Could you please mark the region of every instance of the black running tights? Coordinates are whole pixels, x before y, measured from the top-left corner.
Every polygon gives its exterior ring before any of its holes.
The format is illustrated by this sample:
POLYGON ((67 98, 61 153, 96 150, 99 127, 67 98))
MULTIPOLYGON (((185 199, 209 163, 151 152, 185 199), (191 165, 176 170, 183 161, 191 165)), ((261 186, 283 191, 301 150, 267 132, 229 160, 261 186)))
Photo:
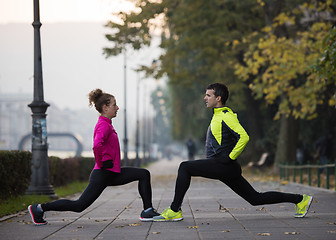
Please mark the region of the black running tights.
POLYGON ((241 174, 241 168, 237 161, 232 161, 232 163, 226 164, 217 159, 205 159, 203 160, 187 161, 180 163, 175 189, 175 195, 170 208, 174 211, 178 211, 182 205, 183 199, 190 185, 191 177, 194 176, 202 177, 219 180, 228 186, 236 193, 248 202, 253 206, 267 204, 272 204, 286 202, 294 203, 296 204, 302 201, 303 196, 298 194, 285 193, 272 191, 261 193, 256 191, 241 174))
POLYGON ((144 209, 152 207, 152 195, 150 175, 149 171, 145 169, 129 167, 122 167, 120 173, 116 173, 111 171, 97 169, 92 171, 90 177, 89 183, 88 185, 78 200, 72 200, 62 199, 40 205, 44 211, 67 211, 80 212, 84 210, 92 204, 101 194, 106 187, 111 186, 117 186, 126 184, 134 181, 138 181, 138 190, 143 202, 144 209))

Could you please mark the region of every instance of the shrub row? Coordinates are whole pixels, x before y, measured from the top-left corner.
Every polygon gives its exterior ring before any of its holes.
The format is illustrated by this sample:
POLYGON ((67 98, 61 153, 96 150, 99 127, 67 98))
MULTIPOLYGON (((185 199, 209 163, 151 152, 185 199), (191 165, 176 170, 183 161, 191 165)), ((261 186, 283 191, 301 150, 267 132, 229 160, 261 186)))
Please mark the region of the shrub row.
POLYGON ((56 187, 65 185, 74 181, 87 181, 94 165, 94 158, 69 158, 63 159, 56 157, 49 157, 49 174, 50 184, 56 187))
MULTIPOLYGON (((28 151, 0 151, 0 201, 12 196, 23 195, 27 189, 30 183, 32 158, 32 153, 28 151)), ((50 184, 56 187, 68 184, 74 181, 84 181, 88 180, 91 171, 94 165, 94 158, 71 158, 63 159, 56 157, 49 157, 49 174, 50 184)))
POLYGON ((31 165, 32 153, 27 151, 0 151, 0 199, 6 199, 11 196, 16 196, 24 194, 30 183, 31 171, 31 165))

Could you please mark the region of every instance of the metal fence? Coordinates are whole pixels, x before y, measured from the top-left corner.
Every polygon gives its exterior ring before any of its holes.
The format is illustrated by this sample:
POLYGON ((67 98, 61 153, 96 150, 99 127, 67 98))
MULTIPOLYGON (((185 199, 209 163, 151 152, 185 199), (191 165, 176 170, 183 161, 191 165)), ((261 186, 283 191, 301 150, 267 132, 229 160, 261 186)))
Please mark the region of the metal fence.
POLYGON ((304 182, 304 174, 307 175, 308 185, 312 187, 312 179, 316 179, 316 183, 317 187, 321 187, 321 175, 325 176, 325 187, 326 189, 330 189, 330 181, 332 177, 331 177, 333 174, 334 182, 334 189, 336 192, 336 163, 331 164, 317 165, 313 165, 309 163, 301 165, 295 164, 283 163, 285 164, 279 164, 280 175, 280 179, 283 179, 289 181, 292 176, 292 182, 296 182, 298 176, 299 178, 299 183, 303 184, 304 182))

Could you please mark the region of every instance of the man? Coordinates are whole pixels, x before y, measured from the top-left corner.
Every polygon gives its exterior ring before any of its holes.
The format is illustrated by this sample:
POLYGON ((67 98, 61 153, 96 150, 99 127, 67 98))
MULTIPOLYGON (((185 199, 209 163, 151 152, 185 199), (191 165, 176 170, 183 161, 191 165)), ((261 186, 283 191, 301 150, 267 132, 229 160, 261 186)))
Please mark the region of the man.
POLYGON ((249 140, 249 136, 239 122, 235 113, 229 108, 224 106, 230 94, 225 84, 217 83, 208 85, 204 99, 207 107, 214 110, 214 114, 207 132, 206 143, 206 153, 207 159, 190 161, 185 161, 180 164, 175 189, 175 195, 170 207, 164 210, 160 216, 153 217, 154 221, 178 221, 183 219, 181 208, 184 196, 190 185, 191 177, 196 176, 219 180, 229 186, 236 193, 247 201, 253 206, 267 204, 272 204, 286 202, 290 202, 296 204, 296 208, 295 217, 305 217, 312 201, 312 196, 305 195, 277 192, 274 191, 261 193, 257 192, 245 179, 241 174, 241 168, 237 160, 238 157, 244 149, 249 140))
MULTIPOLYGON (((314 144, 314 147, 316 151, 317 155, 320 159, 320 164, 323 165, 328 164, 328 161, 331 160, 332 156, 332 152, 333 146, 332 141, 333 135, 331 131, 327 131, 327 133, 316 141, 314 144)), ((326 168, 320 168, 319 171, 321 173, 324 171, 326 171, 326 168)))
POLYGON ((194 160, 195 150, 196 152, 196 147, 194 142, 190 137, 186 143, 187 148, 188 152, 188 160, 194 160))

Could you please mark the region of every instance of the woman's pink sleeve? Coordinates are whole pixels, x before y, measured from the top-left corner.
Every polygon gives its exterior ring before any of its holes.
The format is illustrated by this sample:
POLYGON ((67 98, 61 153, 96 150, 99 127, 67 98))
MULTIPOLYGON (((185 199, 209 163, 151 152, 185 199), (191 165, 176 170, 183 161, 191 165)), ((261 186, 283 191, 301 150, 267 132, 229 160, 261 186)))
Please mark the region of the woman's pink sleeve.
POLYGON ((104 144, 103 144, 105 140, 105 134, 106 130, 104 127, 104 125, 100 125, 96 130, 96 132, 94 138, 93 150, 95 158, 95 160, 99 168, 101 168, 103 165, 102 159, 103 155, 104 144))

